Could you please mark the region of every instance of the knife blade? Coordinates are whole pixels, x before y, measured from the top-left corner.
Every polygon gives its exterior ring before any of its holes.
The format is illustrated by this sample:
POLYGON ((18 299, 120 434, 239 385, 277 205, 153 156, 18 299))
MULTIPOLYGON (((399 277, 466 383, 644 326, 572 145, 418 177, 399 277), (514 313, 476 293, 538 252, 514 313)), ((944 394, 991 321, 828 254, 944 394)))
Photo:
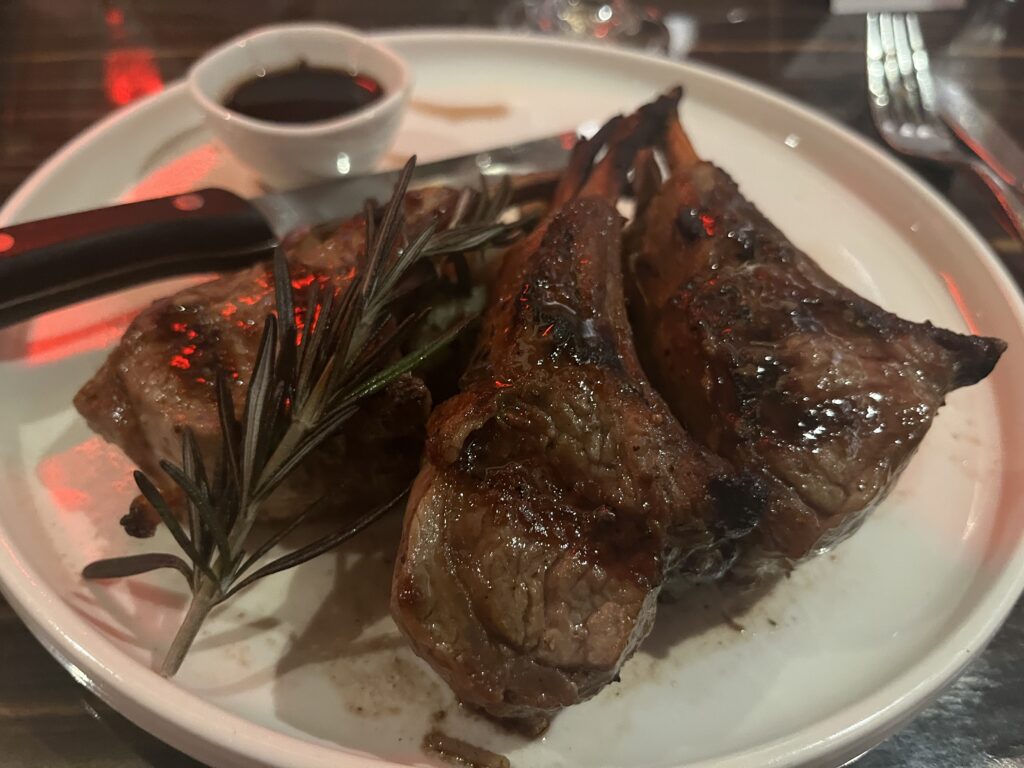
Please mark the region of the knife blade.
MULTIPOLYGON (((0 228, 0 328, 49 310, 142 282, 183 274, 235 269, 268 257, 287 234, 295 229, 356 214, 367 198, 387 200, 398 177, 398 170, 325 182, 289 192, 275 192, 247 201, 224 189, 210 189, 64 215, 0 228)), ((458 186, 476 183, 481 175, 524 174, 562 169, 576 136, 572 132, 432 162, 416 169, 413 186, 443 183, 458 186)))
POLYGON ((965 144, 987 165, 1018 192, 1024 195, 1024 151, 995 120, 992 116, 979 106, 960 85, 946 78, 936 78, 936 87, 940 114, 961 141, 965 144))
MULTIPOLYGON (((366 199, 387 200, 399 175, 399 169, 395 170, 341 180, 332 180, 290 192, 269 194, 251 201, 263 214, 280 238, 297 228, 356 214, 366 199)), ((525 143, 466 154, 417 167, 412 186, 428 186, 434 184, 448 184, 457 186, 475 183, 481 175, 521 174, 561 169, 565 164, 568 154, 576 139, 576 134, 571 132, 554 135, 525 143)))

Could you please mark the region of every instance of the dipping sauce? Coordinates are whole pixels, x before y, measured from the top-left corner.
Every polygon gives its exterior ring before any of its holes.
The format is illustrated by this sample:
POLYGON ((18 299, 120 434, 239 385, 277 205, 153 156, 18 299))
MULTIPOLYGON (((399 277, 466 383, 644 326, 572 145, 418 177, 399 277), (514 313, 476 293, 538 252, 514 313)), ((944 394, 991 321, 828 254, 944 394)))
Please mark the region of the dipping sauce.
POLYGON ((311 66, 303 61, 295 66, 269 73, 244 82, 229 93, 223 102, 226 108, 252 118, 279 123, 309 123, 335 119, 357 111, 382 98, 385 93, 380 83, 368 75, 330 68, 311 66))

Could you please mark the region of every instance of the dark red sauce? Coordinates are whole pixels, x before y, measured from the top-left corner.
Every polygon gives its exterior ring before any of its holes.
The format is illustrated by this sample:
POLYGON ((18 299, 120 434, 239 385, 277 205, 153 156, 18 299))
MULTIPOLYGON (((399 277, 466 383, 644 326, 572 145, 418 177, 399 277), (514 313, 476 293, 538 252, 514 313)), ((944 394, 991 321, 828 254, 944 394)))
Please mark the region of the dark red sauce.
POLYGON ((334 119, 362 109, 383 97, 384 89, 378 81, 368 75, 330 68, 313 66, 301 62, 292 67, 271 72, 244 82, 228 94, 223 103, 229 109, 252 118, 279 123, 309 123, 334 119))

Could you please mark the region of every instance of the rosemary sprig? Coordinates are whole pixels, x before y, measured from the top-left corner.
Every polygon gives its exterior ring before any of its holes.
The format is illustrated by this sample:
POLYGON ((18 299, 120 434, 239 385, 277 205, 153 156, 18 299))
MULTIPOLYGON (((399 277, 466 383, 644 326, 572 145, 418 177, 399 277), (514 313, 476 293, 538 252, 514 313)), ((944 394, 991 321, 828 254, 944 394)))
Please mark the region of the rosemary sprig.
POLYGON ((414 352, 401 357, 397 351, 424 313, 395 318, 394 301, 403 295, 401 284, 413 265, 431 256, 456 255, 507 239, 516 228, 497 222, 509 199, 507 184, 493 195, 463 196, 455 210, 455 225, 439 232, 435 222, 410 239, 406 233, 402 205, 415 164, 414 157, 405 166, 389 204, 381 213, 368 206, 365 262, 344 292, 315 285, 309 296, 304 334, 298 332, 290 277, 283 251, 275 253, 274 276, 277 313, 268 315, 239 421, 226 375, 219 376, 216 389, 220 424, 220 455, 211 474, 190 429, 184 429, 180 466, 163 460, 160 466, 184 494, 187 508, 183 525, 155 484, 142 471, 134 474, 139 489, 156 510, 182 552, 142 554, 96 561, 82 570, 85 579, 105 579, 132 576, 163 568, 176 569, 187 581, 192 594, 189 609, 161 665, 161 675, 175 675, 208 614, 216 606, 262 578, 302 564, 353 537, 392 508, 405 492, 318 540, 260 566, 270 551, 317 511, 324 499, 314 502, 248 553, 246 543, 264 503, 302 462, 346 423, 365 400, 451 342, 466 324, 458 324, 414 352))

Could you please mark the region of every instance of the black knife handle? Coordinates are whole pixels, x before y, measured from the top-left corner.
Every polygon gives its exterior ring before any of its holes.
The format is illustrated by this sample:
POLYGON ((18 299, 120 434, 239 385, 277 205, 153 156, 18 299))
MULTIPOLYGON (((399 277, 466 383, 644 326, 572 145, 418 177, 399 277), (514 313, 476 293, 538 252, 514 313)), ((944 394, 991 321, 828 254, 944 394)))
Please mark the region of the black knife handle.
POLYGON ((225 190, 212 188, 174 196, 114 206, 0 228, 0 328, 45 311, 137 283, 181 274, 234 269, 270 256, 278 240, 258 210, 241 197, 225 190))

